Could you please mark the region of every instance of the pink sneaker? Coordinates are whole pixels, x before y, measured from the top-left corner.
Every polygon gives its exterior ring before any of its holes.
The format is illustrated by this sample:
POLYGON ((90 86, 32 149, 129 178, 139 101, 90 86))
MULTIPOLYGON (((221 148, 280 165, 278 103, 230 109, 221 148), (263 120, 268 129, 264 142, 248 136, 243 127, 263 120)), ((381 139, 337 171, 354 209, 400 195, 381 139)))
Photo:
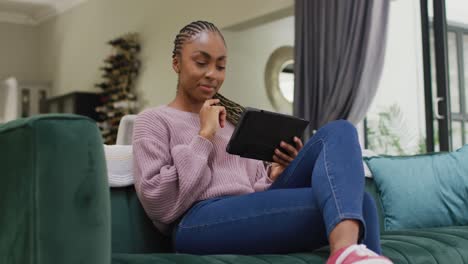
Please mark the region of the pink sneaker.
POLYGON ((328 259, 327 264, 393 264, 393 262, 386 257, 380 256, 371 250, 367 249, 365 245, 352 245, 347 247, 346 247, 339 250, 332 256, 328 259))

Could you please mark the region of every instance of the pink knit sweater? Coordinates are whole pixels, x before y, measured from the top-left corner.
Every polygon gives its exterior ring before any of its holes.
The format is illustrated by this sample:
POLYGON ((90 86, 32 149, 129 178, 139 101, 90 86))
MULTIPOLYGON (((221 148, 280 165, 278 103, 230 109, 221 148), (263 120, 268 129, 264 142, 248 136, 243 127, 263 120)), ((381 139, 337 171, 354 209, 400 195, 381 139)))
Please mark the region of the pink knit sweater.
POLYGON ((225 127, 218 130, 212 142, 198 135, 200 128, 199 116, 197 113, 185 112, 165 105, 144 111, 138 115, 134 128, 133 144, 135 184, 136 191, 144 209, 155 225, 162 233, 167 233, 169 224, 178 218, 196 202, 210 198, 228 195, 240 195, 264 190, 271 185, 271 181, 262 162, 233 155, 226 153, 226 147, 235 127, 227 121, 225 127))

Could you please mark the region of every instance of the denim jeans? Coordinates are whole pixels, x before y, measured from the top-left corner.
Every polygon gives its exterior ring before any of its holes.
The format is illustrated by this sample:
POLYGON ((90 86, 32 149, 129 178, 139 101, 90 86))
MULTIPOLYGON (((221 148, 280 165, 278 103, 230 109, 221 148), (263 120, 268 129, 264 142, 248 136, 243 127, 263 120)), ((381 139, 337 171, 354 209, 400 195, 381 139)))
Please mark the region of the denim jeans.
POLYGON ((361 152, 355 127, 347 121, 340 120, 331 122, 318 130, 268 190, 242 195, 219 197, 198 202, 187 211, 173 231, 174 250, 179 253, 202 254, 268 254, 312 251, 328 244, 329 234, 340 221, 351 219, 360 222, 360 242, 365 244, 373 251, 381 253, 377 213, 374 201, 364 190, 364 173, 361 152))

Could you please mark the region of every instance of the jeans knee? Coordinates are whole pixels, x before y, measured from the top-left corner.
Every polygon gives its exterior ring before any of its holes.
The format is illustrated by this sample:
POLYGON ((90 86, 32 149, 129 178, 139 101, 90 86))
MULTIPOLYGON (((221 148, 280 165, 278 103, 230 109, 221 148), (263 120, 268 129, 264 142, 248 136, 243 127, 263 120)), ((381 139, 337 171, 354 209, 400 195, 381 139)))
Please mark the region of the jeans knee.
POLYGON ((332 121, 321 127, 317 132, 317 134, 322 133, 328 134, 329 135, 333 134, 334 135, 352 135, 357 134, 357 131, 354 125, 350 122, 346 120, 335 120, 337 121, 332 121))
POLYGON ((350 122, 346 120, 341 120, 343 119, 339 120, 332 121, 326 124, 323 128, 331 129, 335 131, 355 131, 356 129, 354 125, 350 122))

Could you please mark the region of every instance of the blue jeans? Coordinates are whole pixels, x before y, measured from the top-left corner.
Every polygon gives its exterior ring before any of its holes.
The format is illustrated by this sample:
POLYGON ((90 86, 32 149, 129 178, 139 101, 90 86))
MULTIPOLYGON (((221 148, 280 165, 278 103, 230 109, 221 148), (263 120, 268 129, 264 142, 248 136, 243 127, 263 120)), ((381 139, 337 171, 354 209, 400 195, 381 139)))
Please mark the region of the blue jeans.
POLYGON ((179 253, 202 254, 268 254, 312 251, 328 244, 329 234, 339 222, 349 219, 357 220, 360 224, 360 241, 377 253, 381 253, 378 218, 374 201, 364 190, 364 173, 361 152, 355 127, 347 121, 340 120, 331 122, 318 130, 268 190, 244 195, 219 197, 198 202, 187 211, 173 231, 174 250, 179 253))

